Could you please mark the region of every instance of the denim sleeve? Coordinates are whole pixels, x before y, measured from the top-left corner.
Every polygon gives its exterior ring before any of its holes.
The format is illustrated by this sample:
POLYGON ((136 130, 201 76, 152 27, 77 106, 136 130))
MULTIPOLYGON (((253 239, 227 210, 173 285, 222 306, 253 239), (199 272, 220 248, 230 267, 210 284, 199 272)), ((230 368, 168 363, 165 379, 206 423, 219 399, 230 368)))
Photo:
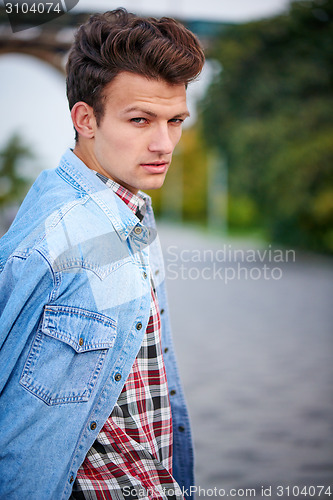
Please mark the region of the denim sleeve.
POLYGON ((7 261, 0 274, 0 392, 2 391, 16 364, 22 351, 38 324, 45 304, 49 302, 54 288, 54 279, 52 271, 47 261, 38 251, 34 251, 28 257, 13 256, 7 261))

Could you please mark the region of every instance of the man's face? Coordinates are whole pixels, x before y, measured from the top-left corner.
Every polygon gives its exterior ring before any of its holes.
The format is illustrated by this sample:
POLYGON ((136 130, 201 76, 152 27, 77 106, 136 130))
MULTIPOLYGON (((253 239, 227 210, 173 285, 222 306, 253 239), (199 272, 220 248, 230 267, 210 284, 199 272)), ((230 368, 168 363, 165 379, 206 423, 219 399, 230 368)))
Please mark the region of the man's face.
POLYGON ((182 123, 188 115, 188 111, 186 103, 186 91, 184 85, 171 85, 162 80, 148 79, 140 75, 122 72, 105 88, 105 103, 104 114, 99 125, 95 127, 94 136, 91 143, 91 160, 95 163, 88 166, 111 178, 135 193, 139 190, 155 189, 161 187, 163 183, 170 164, 173 151, 181 136, 182 123))

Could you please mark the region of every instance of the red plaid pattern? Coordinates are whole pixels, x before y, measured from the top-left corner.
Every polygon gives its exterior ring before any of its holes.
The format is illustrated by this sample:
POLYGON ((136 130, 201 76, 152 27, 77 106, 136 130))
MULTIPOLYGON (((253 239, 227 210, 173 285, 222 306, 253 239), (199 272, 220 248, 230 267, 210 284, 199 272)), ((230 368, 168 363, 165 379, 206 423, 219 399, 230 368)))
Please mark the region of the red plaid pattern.
MULTIPOLYGON (((73 489, 72 499, 106 500, 147 499, 155 500, 164 499, 183 499, 179 486, 172 476, 172 421, 166 376, 161 346, 160 315, 152 279, 150 320, 149 321, 141 347, 125 385, 111 414, 88 453, 84 462, 80 468, 73 489)), ((101 179, 136 213, 144 209, 145 199, 133 194, 118 184, 98 174, 101 179)))
POLYGON ((139 212, 139 218, 141 221, 145 212, 145 200, 142 195, 136 195, 132 193, 124 187, 120 185, 114 181, 106 177, 101 174, 96 172, 96 175, 121 198, 137 216, 139 212))

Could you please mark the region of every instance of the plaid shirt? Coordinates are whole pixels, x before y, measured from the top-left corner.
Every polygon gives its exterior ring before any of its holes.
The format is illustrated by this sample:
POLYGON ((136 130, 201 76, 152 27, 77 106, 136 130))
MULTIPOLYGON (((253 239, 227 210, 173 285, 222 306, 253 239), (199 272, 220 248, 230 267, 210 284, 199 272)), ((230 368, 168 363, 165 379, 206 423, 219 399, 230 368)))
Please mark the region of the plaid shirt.
MULTIPOLYGON (((157 299, 151 276, 151 304, 150 317, 142 344, 129 376, 114 408, 79 470, 73 489, 72 499, 82 499, 97 500, 102 499, 119 500, 148 498, 149 500, 166 499, 183 499, 179 486, 172 476, 172 421, 166 376, 161 346, 160 317, 157 299)), ((142 221, 145 211, 145 200, 142 193, 135 195, 125 188, 98 173, 98 177, 114 191, 142 221)))

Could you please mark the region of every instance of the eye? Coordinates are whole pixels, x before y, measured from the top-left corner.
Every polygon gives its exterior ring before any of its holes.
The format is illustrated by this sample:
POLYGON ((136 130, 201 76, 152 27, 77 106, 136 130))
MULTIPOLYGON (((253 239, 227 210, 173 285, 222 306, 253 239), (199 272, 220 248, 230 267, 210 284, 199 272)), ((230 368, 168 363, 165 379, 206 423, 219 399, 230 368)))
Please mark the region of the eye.
POLYGON ((147 119, 142 117, 135 117, 137 118, 133 118, 130 120, 132 123, 143 124, 147 123, 147 119))
POLYGON ((183 119, 174 118, 174 119, 169 120, 169 122, 177 125, 181 125, 184 121, 183 119))

